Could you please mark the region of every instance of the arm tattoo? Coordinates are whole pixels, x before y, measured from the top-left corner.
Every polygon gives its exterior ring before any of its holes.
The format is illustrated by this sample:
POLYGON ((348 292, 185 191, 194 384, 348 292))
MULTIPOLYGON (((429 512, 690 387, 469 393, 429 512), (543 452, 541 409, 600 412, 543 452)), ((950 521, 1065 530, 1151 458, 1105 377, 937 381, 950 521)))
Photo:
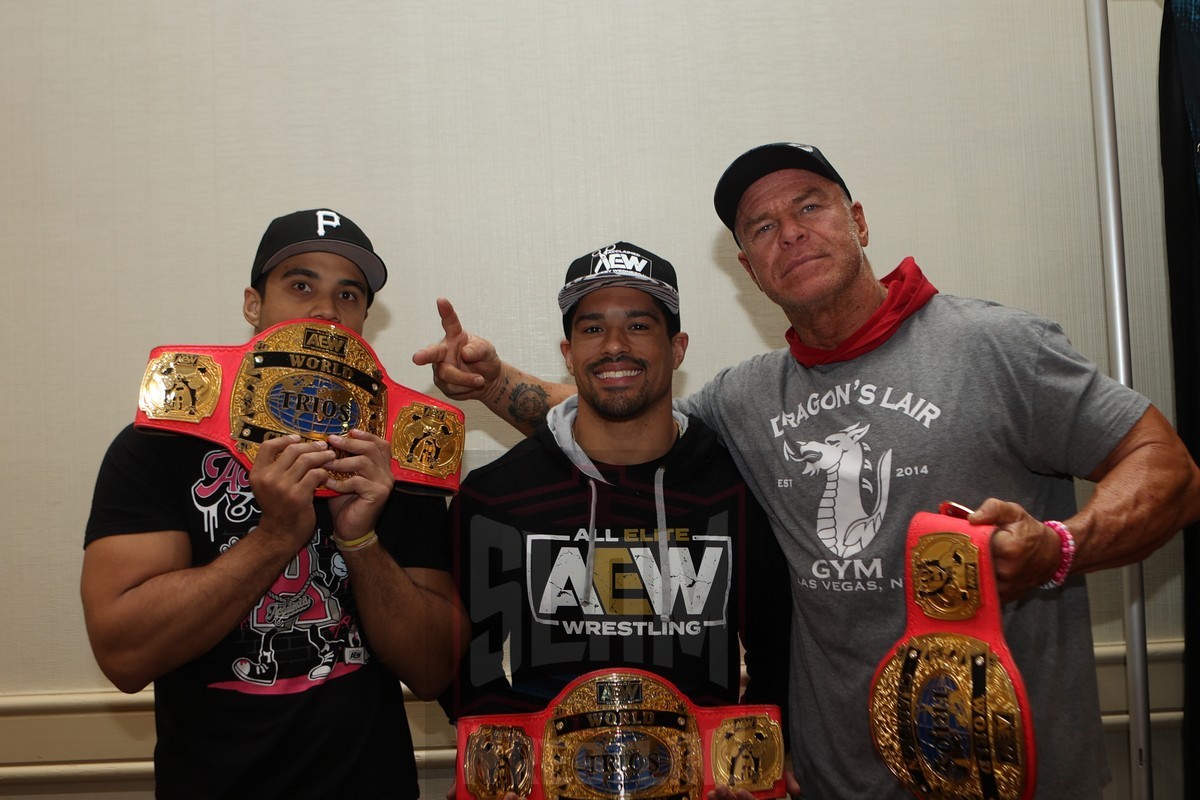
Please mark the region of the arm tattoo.
POLYGON ((508 410, 513 419, 522 424, 536 425, 544 421, 548 412, 548 393, 541 385, 520 383, 515 386, 510 395, 511 402, 508 410))

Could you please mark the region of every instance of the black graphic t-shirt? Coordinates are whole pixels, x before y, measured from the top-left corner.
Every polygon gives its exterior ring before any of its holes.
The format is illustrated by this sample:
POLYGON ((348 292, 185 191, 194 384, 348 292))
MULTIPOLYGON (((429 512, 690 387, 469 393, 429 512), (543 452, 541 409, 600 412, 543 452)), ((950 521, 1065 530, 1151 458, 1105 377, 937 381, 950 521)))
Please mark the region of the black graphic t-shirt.
MULTIPOLYGON (((358 620, 345 562, 329 538, 333 528, 326 501, 317 500, 317 527, 312 537, 236 629, 203 656, 155 680, 157 743, 155 753, 157 793, 161 797, 390 797, 417 797, 415 765, 399 681, 372 657, 369 638, 358 620)), ((114 440, 100 468, 84 545, 106 536, 169 530, 187 531, 196 567, 211 562, 254 530, 260 516, 245 467, 228 452, 200 438, 137 431, 130 426, 114 440)), ((382 544, 402 567, 449 569, 449 556, 444 533, 445 501, 394 492, 376 528, 382 544)))

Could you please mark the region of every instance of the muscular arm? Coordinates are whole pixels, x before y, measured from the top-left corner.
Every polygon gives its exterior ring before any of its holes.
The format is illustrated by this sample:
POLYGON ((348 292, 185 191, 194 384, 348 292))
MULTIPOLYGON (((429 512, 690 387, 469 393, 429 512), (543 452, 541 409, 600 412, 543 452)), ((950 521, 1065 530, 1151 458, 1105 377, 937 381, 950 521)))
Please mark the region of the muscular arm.
POLYGON ((450 574, 441 570, 400 567, 381 545, 374 545, 363 549, 344 553, 359 614, 373 651, 393 673, 422 700, 433 700, 448 686, 464 650, 469 632, 467 622, 450 574))
MULTIPOLYGON (((1166 543, 1176 532, 1200 518, 1200 472, 1169 423, 1158 410, 1151 406, 1088 479, 1098 483, 1090 500, 1078 513, 1065 521, 1078 545, 1072 572, 1090 572, 1138 562, 1166 543)), ((971 517, 971 521, 1002 526, 992 540, 993 557, 1003 599, 1011 599, 1049 580, 1059 565, 1061 554, 1058 536, 1016 504, 993 499, 987 500, 971 517)))
POLYGON ((491 411, 528 437, 546 418, 549 409, 574 394, 576 390, 573 385, 545 381, 501 361, 501 375, 480 399, 491 411))
POLYGON ((443 339, 414 353, 413 362, 419 365, 432 365, 435 384, 449 398, 456 401, 477 399, 499 417, 527 436, 544 420, 550 408, 575 393, 575 386, 545 381, 500 360, 493 345, 490 341, 464 331, 451 302, 439 297, 437 304, 444 333, 443 339))
POLYGON ((322 443, 297 443, 281 439, 264 445, 251 476, 252 487, 290 484, 291 504, 279 503, 272 515, 265 512, 258 527, 211 563, 194 568, 188 537, 182 530, 109 536, 91 543, 86 549, 81 578, 81 593, 87 630, 97 662, 107 677, 122 691, 135 693, 163 674, 198 657, 218 643, 245 616, 313 532, 312 494, 328 474, 320 467, 332 456, 322 443))
POLYGON ((1075 560, 1075 571, 1089 572, 1129 564, 1144 559, 1168 541, 1176 532, 1200 519, 1200 471, 1165 417, 1154 406, 1150 408, 1088 479, 1097 482, 1096 490, 1090 501, 1067 523, 1075 534, 1078 550, 1075 560))
POLYGON ((274 537, 258 529, 206 566, 190 567, 191 553, 187 535, 181 530, 111 536, 93 542, 85 551, 81 588, 87 630, 95 657, 104 674, 123 692, 135 693, 160 676, 198 657, 220 642, 246 615, 296 553, 284 537, 274 537))
MULTIPOLYGON (((466 619, 450 574, 440 570, 401 567, 378 541, 360 549, 342 550, 357 608, 373 652, 421 699, 434 699, 450 682, 468 636, 466 619)), ((337 463, 338 474, 351 476, 332 480, 329 486, 343 493, 329 501, 337 538, 351 542, 374 530, 392 494, 394 480, 390 470, 390 446, 379 437, 355 430, 345 437, 330 437, 342 457, 337 463)))

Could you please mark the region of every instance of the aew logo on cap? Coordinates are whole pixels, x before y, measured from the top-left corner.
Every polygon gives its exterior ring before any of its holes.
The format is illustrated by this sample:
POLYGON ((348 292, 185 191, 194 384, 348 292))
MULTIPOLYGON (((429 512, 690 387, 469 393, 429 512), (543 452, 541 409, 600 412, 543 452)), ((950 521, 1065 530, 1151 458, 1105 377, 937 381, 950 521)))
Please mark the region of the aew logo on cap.
POLYGON ((626 242, 615 242, 574 260, 568 269, 564 286, 558 296, 559 307, 564 315, 564 328, 571 322, 567 318, 572 307, 585 295, 598 289, 611 286, 632 288, 648 293, 664 304, 672 315, 679 314, 679 295, 674 268, 668 261, 636 245, 626 242))
POLYGON ((592 253, 592 274, 598 274, 611 271, 632 272, 650 276, 653 263, 650 259, 641 254, 628 250, 619 250, 615 245, 592 253))

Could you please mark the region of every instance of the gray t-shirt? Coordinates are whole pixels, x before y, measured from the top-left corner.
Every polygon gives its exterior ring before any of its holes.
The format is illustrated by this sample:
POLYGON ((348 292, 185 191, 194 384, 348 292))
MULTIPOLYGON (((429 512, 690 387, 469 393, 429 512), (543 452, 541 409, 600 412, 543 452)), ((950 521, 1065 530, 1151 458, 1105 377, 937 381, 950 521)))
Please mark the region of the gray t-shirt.
MULTIPOLYGON (((760 355, 723 372, 680 406, 718 431, 773 522, 791 569, 794 617, 791 704, 793 754, 802 790, 816 798, 908 797, 872 747, 868 716, 869 685, 877 665, 905 629, 904 560, 907 525, 916 511, 935 511, 943 499, 975 507, 991 496, 1020 503, 1037 519, 1065 519, 1076 510, 1072 477, 1089 475, 1148 408, 1148 400, 1106 377, 1073 349, 1056 323, 988 302, 937 294, 877 349, 849 361, 805 368, 785 350, 760 355)), ((1036 590, 1004 608, 1006 638, 1027 686, 1033 713, 1039 771, 1037 798, 1099 797, 1109 775, 1102 733, 1085 581, 1078 575, 1057 591, 1036 590)))

